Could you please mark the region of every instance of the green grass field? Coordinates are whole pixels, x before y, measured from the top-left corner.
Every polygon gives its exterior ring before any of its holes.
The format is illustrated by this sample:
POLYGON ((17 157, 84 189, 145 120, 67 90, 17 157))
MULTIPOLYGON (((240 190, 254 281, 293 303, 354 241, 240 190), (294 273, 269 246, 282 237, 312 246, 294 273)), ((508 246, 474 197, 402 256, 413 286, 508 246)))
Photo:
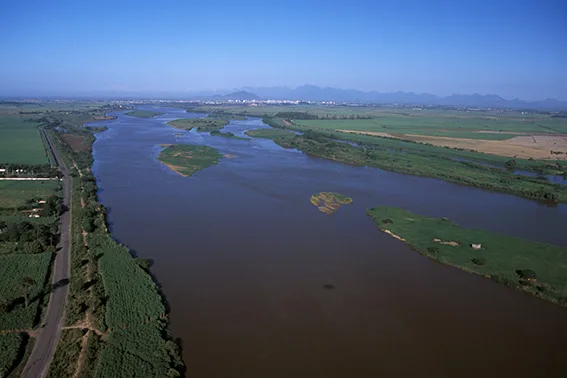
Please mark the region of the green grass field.
POLYGON ((0 163, 39 164, 46 164, 48 161, 41 137, 37 128, 37 122, 26 122, 18 116, 14 115, 0 115, 0 163))
POLYGON ((41 199, 45 200, 52 195, 53 195, 55 190, 59 188, 60 184, 58 180, 44 181, 16 181, 4 180, 0 182, 0 208, 14 208, 25 205, 28 200, 35 199, 41 199))
POLYGON ((399 208, 381 206, 369 210, 368 213, 381 230, 390 232, 405 240, 407 244, 422 254, 434 260, 478 274, 557 303, 567 306, 567 249, 545 244, 498 234, 483 230, 462 228, 449 220, 424 217, 399 208), (478 249, 473 248, 474 243, 478 249))
POLYGON ((164 113, 141 110, 135 110, 125 113, 125 114, 129 116, 141 118, 152 118, 159 115, 163 114, 164 113))
POLYGON ((207 146, 185 145, 177 144, 179 145, 172 145, 167 147, 159 154, 157 159, 165 165, 176 172, 184 176, 190 176, 199 171, 213 165, 217 164, 222 156, 216 149, 207 146))

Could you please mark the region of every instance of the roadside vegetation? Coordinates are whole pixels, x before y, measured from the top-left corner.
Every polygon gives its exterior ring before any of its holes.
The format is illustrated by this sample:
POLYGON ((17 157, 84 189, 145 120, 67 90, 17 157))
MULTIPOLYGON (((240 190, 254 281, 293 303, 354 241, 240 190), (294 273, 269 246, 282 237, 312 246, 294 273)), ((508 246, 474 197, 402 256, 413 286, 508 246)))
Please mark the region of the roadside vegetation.
POLYGON ((149 377, 174 377, 183 375, 184 367, 177 344, 172 340, 168 328, 168 318, 164 299, 149 273, 147 261, 133 257, 129 250, 112 239, 106 225, 106 209, 98 202, 96 181, 90 171, 92 163, 92 144, 95 138, 93 131, 79 126, 68 126, 63 133, 55 127, 49 128, 57 149, 61 152, 66 163, 71 169, 73 179, 71 280, 69 301, 66 311, 67 316, 66 327, 81 330, 80 346, 76 331, 58 345, 53 377, 62 371, 73 371, 80 377, 136 376, 149 377), (80 139, 81 143, 68 143, 80 139))
POLYGON ((158 155, 157 159, 169 168, 183 176, 190 176, 201 170, 209 167, 218 163, 222 156, 216 149, 206 146, 176 144, 168 146, 158 155))
POLYGON ((542 243, 516 238, 482 230, 464 228, 445 218, 439 219, 424 217, 399 208, 380 206, 367 211, 379 229, 407 243, 411 248, 432 259, 489 278, 506 285, 532 294, 567 307, 567 267, 565 263, 567 256, 567 249, 542 243))
POLYGON ((184 118, 171 121, 166 123, 171 126, 179 129, 188 130, 195 129, 200 132, 208 132, 219 131, 226 126, 229 122, 228 120, 221 118, 209 117, 204 118, 184 118))
POLYGON ((150 111, 142 110, 135 110, 125 113, 126 115, 134 117, 143 118, 152 118, 163 114, 164 113, 150 111))

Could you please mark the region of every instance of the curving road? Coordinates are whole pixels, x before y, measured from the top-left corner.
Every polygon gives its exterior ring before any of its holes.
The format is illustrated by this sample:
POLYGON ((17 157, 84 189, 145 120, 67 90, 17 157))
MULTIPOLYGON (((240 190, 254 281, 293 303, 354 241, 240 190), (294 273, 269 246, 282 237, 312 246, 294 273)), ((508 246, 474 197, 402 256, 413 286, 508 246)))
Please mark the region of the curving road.
POLYGON ((58 343, 65 312, 68 294, 68 281, 70 277, 70 234, 71 200, 72 192, 70 175, 57 150, 53 146, 51 139, 47 136, 47 140, 62 174, 63 190, 63 212, 60 218, 60 240, 58 245, 53 267, 52 282, 53 289, 50 295, 46 313, 43 319, 43 328, 38 329, 34 347, 21 376, 27 378, 42 378, 46 376, 58 343))

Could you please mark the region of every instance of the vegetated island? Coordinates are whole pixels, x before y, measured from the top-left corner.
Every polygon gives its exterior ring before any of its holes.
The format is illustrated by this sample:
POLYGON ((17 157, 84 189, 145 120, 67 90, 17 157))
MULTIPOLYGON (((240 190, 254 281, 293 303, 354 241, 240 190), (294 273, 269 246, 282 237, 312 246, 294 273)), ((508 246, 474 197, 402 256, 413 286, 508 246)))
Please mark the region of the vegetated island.
POLYGON ((325 214, 330 215, 334 213, 343 205, 351 204, 353 199, 341 193, 327 192, 320 192, 313 194, 310 198, 310 203, 315 206, 316 206, 319 211, 325 214))
POLYGON ((125 114, 129 116, 141 118, 152 118, 156 116, 164 114, 164 113, 148 111, 144 110, 136 110, 125 113, 125 114))
POLYGON ((249 130, 245 132, 245 134, 252 137, 269 139, 273 139, 277 143, 277 139, 283 138, 292 139, 296 134, 292 132, 278 129, 268 128, 270 129, 259 129, 249 130))
POLYGON ((248 140, 247 138, 243 138, 235 135, 234 133, 230 132, 221 132, 217 130, 213 130, 215 131, 211 131, 210 134, 212 136, 218 136, 231 139, 248 140))
POLYGON ((563 306, 567 306, 567 249, 543 243, 526 240, 499 234, 484 230, 464 228, 445 218, 440 219, 424 217, 399 208, 383 206, 372 208, 367 212, 380 230, 408 244, 411 248, 432 259, 491 279, 517 289, 522 290, 563 306))
POLYGON ((188 130, 195 129, 200 132, 206 132, 219 131, 227 125, 229 121, 224 119, 208 118, 183 118, 167 122, 167 124, 171 126, 179 129, 188 130))
POLYGON ((218 150, 208 146, 186 145, 184 144, 168 145, 158 156, 159 161, 174 171, 183 176, 190 176, 198 171, 202 170, 218 163, 218 162, 223 155, 218 152, 218 150))

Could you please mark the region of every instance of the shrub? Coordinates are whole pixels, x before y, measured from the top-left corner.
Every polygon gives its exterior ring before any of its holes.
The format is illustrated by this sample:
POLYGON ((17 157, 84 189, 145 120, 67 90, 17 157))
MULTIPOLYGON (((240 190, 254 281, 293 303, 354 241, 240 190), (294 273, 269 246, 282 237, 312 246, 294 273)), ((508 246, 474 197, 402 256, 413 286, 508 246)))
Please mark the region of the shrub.
POLYGON ((523 269, 521 270, 516 270, 516 274, 522 279, 529 280, 534 280, 538 277, 536 277, 536 273, 533 270, 529 269, 523 269))
POLYGON ((472 262, 476 265, 482 266, 486 264, 486 260, 484 258, 480 257, 476 257, 472 259, 472 262))

